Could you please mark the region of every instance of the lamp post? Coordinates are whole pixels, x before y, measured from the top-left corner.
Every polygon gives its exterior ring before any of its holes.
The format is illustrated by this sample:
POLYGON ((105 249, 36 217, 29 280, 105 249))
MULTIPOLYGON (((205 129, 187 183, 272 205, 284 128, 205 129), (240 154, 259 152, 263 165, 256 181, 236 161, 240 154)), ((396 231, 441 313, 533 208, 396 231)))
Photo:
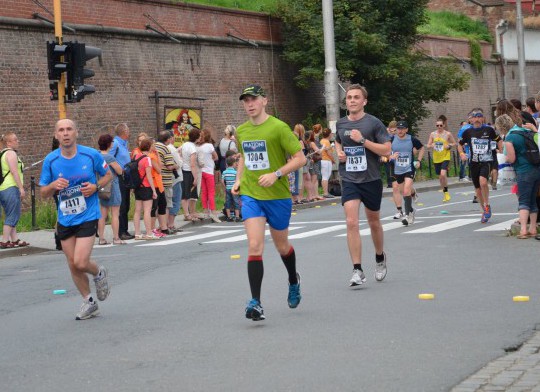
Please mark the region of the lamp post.
POLYGON ((334 133, 336 130, 335 125, 339 117, 339 100, 338 79, 338 75, 336 67, 335 54, 334 29, 333 12, 333 0, 323 0, 322 4, 324 39, 325 65, 324 77, 325 85, 325 91, 326 113, 329 127, 334 133))
POLYGON ((525 57, 524 38, 523 19, 521 3, 521 0, 516 0, 516 6, 517 8, 516 13, 516 21, 517 43, 518 56, 519 78, 519 83, 520 99, 522 103, 525 103, 528 95, 527 90, 527 85, 525 75, 525 57))

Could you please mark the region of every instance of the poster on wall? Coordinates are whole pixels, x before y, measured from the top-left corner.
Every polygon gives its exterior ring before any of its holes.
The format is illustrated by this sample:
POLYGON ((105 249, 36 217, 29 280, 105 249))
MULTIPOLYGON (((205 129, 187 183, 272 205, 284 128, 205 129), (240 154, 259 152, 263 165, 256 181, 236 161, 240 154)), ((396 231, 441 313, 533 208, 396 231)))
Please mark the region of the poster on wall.
POLYGON ((175 147, 179 147, 188 140, 188 133, 192 128, 201 129, 202 123, 202 108, 182 108, 167 106, 165 106, 165 111, 164 115, 165 119, 165 130, 172 130, 174 135, 174 143, 175 147))

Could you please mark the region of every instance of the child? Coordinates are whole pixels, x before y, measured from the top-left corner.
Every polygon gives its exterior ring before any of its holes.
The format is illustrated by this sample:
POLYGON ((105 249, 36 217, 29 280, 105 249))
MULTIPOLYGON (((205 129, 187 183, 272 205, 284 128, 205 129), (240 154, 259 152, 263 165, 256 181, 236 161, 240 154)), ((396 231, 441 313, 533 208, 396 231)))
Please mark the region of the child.
POLYGON ((236 172, 237 161, 234 156, 230 156, 226 158, 227 169, 222 173, 222 183, 224 184, 226 192, 225 210, 226 210, 227 221, 231 222, 235 221, 237 222, 241 222, 239 211, 239 195, 233 195, 231 190, 236 180, 237 170, 236 172), (234 208, 234 219, 231 215, 231 208, 234 208))

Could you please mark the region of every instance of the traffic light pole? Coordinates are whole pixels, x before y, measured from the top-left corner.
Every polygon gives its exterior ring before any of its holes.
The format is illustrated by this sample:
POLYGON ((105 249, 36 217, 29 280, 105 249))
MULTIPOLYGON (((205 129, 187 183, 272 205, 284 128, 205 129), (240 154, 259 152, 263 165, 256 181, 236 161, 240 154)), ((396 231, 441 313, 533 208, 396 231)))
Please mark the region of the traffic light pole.
MULTIPOLYGON (((58 83, 58 101, 59 119, 63 119, 67 118, 66 106, 65 97, 65 90, 66 76, 64 71, 58 83)), ((58 45, 62 45, 62 29, 61 6, 61 0, 54 0, 54 16, 55 34, 56 40, 58 45)))

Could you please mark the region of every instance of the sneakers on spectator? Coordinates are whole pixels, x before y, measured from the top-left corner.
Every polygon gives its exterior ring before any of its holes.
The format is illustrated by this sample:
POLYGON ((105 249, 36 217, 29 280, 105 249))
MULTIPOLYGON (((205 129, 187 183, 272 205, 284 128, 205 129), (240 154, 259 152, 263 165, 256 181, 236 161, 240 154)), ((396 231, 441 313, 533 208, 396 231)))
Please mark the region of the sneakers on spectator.
POLYGON ((402 211, 398 211, 394 216, 393 219, 401 219, 405 216, 404 215, 402 211))
POLYGON ((246 319, 247 318, 256 321, 264 320, 265 319, 264 312, 263 308, 259 300, 253 298, 248 304, 245 310, 246 319))
POLYGON ((291 308, 296 308, 299 304, 301 300, 300 282, 301 280, 300 275, 301 274, 297 273, 297 284, 289 284, 288 301, 288 306, 291 308))
POLYGON ((84 301, 79 311, 76 316, 76 320, 85 320, 93 317, 99 314, 99 310, 97 302, 93 301, 95 302, 84 301))
POLYGON ((108 271, 104 266, 100 266, 98 275, 94 277, 94 281, 96 289, 96 294, 99 301, 104 301, 108 296, 110 292, 108 281, 108 271))
POLYGON ((364 272, 360 270, 354 269, 353 272, 352 276, 350 280, 350 287, 361 285, 366 282, 366 278, 364 272))
POLYGON ((155 237, 161 238, 166 237, 166 234, 162 233, 161 231, 157 229, 153 229, 152 232, 155 237))
POLYGON ((215 223, 221 223, 221 221, 216 215, 212 214, 210 214, 210 216, 211 220, 215 223))
POLYGON ((235 222, 235 218, 231 216, 230 215, 227 219, 227 222, 235 222))
POLYGON ((386 260, 386 255, 384 251, 383 254, 384 260, 381 262, 376 262, 375 277, 376 281, 380 282, 380 281, 384 280, 385 277, 387 273, 386 260))
POLYGON ((243 222, 243 219, 240 217, 236 217, 235 220, 235 222, 243 222))

